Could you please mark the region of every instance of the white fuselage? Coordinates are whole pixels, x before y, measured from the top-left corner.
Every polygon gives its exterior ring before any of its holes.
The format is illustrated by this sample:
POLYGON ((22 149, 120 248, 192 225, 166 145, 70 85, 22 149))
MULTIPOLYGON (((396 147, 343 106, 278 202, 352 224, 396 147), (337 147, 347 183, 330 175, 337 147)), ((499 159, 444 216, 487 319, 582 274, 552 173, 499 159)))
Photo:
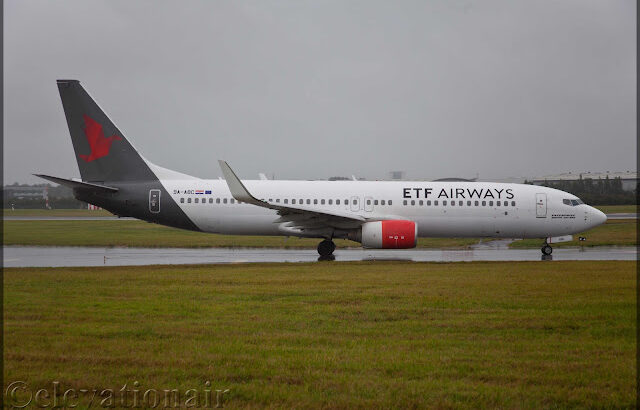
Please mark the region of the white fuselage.
MULTIPOLYGON (((558 190, 534 185, 475 182, 377 181, 320 181, 248 180, 243 182, 255 197, 271 203, 303 207, 311 210, 347 213, 364 217, 368 220, 388 220, 393 219, 410 220, 417 223, 419 237, 473 237, 540 238, 569 235, 584 231, 605 222, 607 216, 587 204, 569 205, 562 200, 578 200, 574 195, 558 190)), ((161 179, 161 182, 179 206, 202 231, 214 233, 252 235, 285 235, 277 211, 233 200, 225 180, 181 179, 161 179)))

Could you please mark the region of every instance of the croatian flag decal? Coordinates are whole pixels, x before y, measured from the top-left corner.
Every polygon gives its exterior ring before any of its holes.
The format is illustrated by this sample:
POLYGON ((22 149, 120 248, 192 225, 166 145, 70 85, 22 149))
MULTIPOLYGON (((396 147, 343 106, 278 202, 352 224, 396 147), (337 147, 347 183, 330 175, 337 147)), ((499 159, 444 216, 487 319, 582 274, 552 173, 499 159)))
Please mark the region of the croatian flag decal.
POLYGON ((197 190, 196 189, 195 194, 204 194, 204 191, 202 190, 197 190))

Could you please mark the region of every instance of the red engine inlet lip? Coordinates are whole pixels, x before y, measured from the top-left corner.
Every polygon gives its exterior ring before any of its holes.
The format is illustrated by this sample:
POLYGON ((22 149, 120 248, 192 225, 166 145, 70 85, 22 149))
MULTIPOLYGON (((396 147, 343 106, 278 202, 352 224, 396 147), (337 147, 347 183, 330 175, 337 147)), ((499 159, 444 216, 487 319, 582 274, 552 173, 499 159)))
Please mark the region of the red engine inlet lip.
POLYGON ((369 222, 362 225, 362 245, 367 248, 386 249, 403 249, 414 248, 417 243, 417 225, 415 222, 406 220, 387 220, 383 221, 369 222))

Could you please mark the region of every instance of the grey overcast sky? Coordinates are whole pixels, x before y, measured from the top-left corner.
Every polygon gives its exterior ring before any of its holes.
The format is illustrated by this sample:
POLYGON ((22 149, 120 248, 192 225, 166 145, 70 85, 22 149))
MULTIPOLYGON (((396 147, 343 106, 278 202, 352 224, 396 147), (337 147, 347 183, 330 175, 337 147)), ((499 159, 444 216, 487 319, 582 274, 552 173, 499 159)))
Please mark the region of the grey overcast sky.
POLYGON ((216 159, 227 159, 241 177, 255 179, 260 171, 281 179, 311 179, 353 174, 370 179, 386 178, 391 170, 405 170, 407 178, 472 177, 477 174, 484 180, 545 175, 562 172, 636 170, 636 0, 483 1, 299 1, 94 1, 4 0, 4 182, 42 182, 30 174, 40 172, 66 177, 79 175, 55 81, 59 78, 78 78, 125 135, 146 158, 159 165, 204 178, 221 176, 216 159))

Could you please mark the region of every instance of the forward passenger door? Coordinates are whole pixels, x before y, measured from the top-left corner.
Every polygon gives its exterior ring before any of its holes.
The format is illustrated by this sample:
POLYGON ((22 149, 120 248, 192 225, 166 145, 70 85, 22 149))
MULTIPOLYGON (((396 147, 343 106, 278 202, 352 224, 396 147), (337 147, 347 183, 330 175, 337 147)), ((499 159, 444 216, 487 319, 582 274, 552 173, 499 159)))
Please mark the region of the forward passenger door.
POLYGON ((547 214, 547 197, 545 193, 537 193, 536 196, 536 217, 539 218, 546 218, 547 214))

